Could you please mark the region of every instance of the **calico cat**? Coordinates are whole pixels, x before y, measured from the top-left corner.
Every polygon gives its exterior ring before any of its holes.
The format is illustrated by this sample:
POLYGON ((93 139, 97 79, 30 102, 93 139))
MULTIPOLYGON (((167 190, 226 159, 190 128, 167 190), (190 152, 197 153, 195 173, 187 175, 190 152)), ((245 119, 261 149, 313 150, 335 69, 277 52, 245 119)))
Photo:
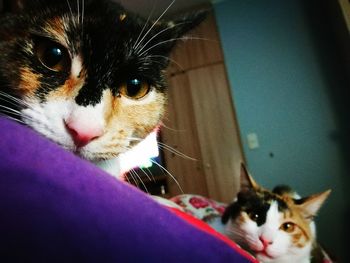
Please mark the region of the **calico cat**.
POLYGON ((0 112, 31 127, 38 132, 61 146, 85 159, 95 162, 111 159, 128 150, 146 136, 158 126, 164 114, 167 101, 166 94, 166 85, 164 73, 169 61, 168 57, 177 40, 203 20, 205 16, 204 11, 181 17, 173 21, 163 21, 161 16, 154 21, 143 18, 127 11, 117 3, 105 0, 15 0, 14 12, 7 12, 0 17, 0 112))
POLYGON ((313 219, 325 200, 330 195, 330 190, 303 198, 301 198, 289 188, 284 186, 277 187, 274 191, 267 190, 258 185, 248 173, 245 167, 242 164, 241 173, 241 189, 235 201, 227 207, 222 217, 222 221, 226 226, 226 234, 232 239, 254 254, 259 261, 280 263, 285 262, 295 263, 324 262, 331 262, 328 257, 317 243, 316 238, 316 231, 313 219))

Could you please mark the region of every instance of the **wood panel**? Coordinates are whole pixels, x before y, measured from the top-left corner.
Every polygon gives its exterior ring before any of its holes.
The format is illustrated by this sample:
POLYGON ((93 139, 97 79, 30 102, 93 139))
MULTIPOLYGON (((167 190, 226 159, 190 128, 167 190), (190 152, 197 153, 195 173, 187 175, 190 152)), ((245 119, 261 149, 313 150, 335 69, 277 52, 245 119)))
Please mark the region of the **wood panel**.
POLYGON ((239 181, 240 164, 243 159, 242 151, 236 119, 234 112, 224 64, 219 64, 188 71, 188 73, 191 90, 193 107, 200 146, 202 159, 204 164, 209 196, 217 200, 228 202, 232 200, 238 189, 239 181))
POLYGON ((348 0, 338 0, 339 2, 339 4, 341 8, 344 18, 345 21, 348 29, 349 34, 350 32, 350 1, 348 0))
MULTIPOLYGON (((169 99, 168 112, 162 128, 162 141, 169 146, 194 159, 188 159, 166 150, 164 152, 164 157, 166 161, 167 170, 175 177, 185 193, 189 193, 198 194, 206 196, 208 195, 207 187, 205 178, 201 163, 200 146, 199 146, 197 130, 194 113, 192 105, 192 99, 187 74, 180 74, 169 78, 169 99)), ((172 196, 182 193, 174 180, 169 178, 168 183, 169 195, 172 196)))

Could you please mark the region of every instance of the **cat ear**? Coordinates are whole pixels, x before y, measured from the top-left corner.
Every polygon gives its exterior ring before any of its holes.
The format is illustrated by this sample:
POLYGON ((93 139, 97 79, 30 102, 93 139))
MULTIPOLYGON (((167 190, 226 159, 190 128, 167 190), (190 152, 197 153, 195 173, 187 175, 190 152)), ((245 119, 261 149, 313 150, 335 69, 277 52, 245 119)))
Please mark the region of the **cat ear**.
POLYGON ((25 0, 4 0, 3 3, 3 10, 6 12, 17 13, 21 12, 24 8, 24 4, 25 0))
POLYGON ((179 40, 184 40, 187 38, 183 36, 201 23, 207 16, 207 11, 198 11, 196 12, 180 16, 170 20, 164 21, 160 21, 156 23, 153 30, 154 36, 151 44, 154 45, 151 51, 153 53, 168 55, 179 40))
POLYGON ((259 186, 252 177, 249 173, 244 163, 241 163, 240 182, 240 191, 244 192, 247 191, 251 189, 256 190, 260 188, 259 186))
POLYGON ((173 37, 178 38, 184 35, 204 21, 207 16, 208 12, 203 10, 204 11, 198 11, 196 12, 183 15, 167 22, 168 26, 172 27, 172 32, 173 37))
POLYGON ((327 190, 327 191, 317 194, 312 195, 308 197, 297 200, 295 200, 295 202, 301 210, 301 211, 303 215, 306 219, 310 219, 312 220, 314 216, 316 216, 317 213, 323 204, 324 202, 328 197, 331 192, 331 190, 327 190))
MULTIPOLYGON (((58 3, 61 1, 53 0, 3 0, 3 6, 4 12, 15 13, 21 13, 26 10, 33 10, 37 12, 39 8, 46 7, 49 5, 58 3)), ((73 1, 71 0, 65 0, 68 1, 73 1)), ((68 2, 65 3, 68 5, 68 2)))
POLYGON ((221 218, 221 222, 224 224, 226 224, 232 216, 234 214, 233 212, 234 208, 234 204, 229 204, 231 205, 227 206, 221 218))

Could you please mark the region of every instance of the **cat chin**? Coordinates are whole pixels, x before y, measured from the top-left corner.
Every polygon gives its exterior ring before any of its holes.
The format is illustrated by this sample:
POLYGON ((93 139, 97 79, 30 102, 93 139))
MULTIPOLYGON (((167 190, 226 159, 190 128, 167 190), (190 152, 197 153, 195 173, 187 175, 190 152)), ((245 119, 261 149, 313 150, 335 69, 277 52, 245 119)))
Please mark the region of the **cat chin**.
POLYGON ((275 258, 274 258, 266 253, 265 251, 261 251, 263 252, 256 253, 256 257, 259 261, 260 262, 280 262, 275 258))

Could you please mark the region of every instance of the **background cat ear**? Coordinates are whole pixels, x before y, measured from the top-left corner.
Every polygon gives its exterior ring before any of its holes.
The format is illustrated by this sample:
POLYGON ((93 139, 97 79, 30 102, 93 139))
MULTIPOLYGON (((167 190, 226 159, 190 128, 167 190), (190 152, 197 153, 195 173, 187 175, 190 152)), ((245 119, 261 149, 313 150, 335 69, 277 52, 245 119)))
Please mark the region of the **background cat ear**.
POLYGON ((260 188, 259 186, 252 177, 249 173, 244 163, 241 163, 240 182, 240 191, 244 191, 243 192, 247 191, 251 189, 256 190, 260 188))
POLYGON ((312 195, 308 197, 300 199, 295 201, 300 208, 303 215, 306 219, 312 219, 317 213, 323 204, 324 202, 328 197, 331 192, 331 190, 327 190, 327 191, 317 194, 312 195))
POLYGON ((221 222, 224 224, 226 224, 233 215, 234 214, 233 212, 234 208, 234 204, 230 204, 225 210, 221 218, 221 222))

